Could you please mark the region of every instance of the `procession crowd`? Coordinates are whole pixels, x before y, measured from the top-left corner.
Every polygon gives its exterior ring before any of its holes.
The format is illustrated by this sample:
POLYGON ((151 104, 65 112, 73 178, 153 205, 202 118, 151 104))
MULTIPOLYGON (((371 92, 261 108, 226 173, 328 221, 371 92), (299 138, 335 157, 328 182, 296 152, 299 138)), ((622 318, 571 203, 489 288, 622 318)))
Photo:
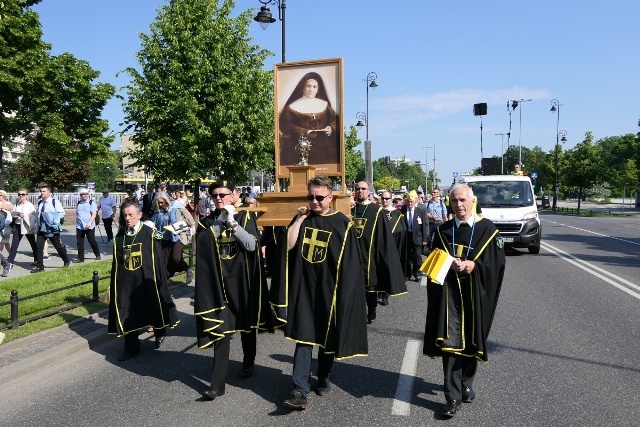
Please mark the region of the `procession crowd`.
POLYGON ((423 354, 443 359, 445 405, 441 415, 453 417, 463 402, 471 403, 475 397, 473 386, 478 361, 488 361, 486 342, 497 304, 505 266, 503 241, 493 223, 475 214, 473 189, 458 183, 449 192, 450 209, 440 198, 439 189, 434 189, 426 201, 413 190, 398 208, 389 192, 381 192, 379 202, 371 198, 367 182, 356 184, 350 217, 334 209, 331 179, 317 176, 308 182, 307 204, 300 206, 288 226, 258 228, 253 196, 228 181, 216 181, 209 186, 206 197, 194 206, 178 194, 172 199, 160 187, 139 199, 133 190, 120 208, 120 227, 114 241, 114 255, 110 291, 109 332, 124 338, 124 352, 118 357, 123 363, 140 355, 139 334, 152 328, 158 350, 166 338, 166 331, 179 323, 177 311, 168 289, 167 277, 179 271, 187 271, 189 282, 194 275, 174 250, 193 238, 196 248, 194 310, 198 348, 214 348, 210 387, 202 392, 203 400, 215 400, 226 392, 231 335, 240 333, 243 355, 241 379, 253 376, 257 346, 256 333, 280 330, 295 343, 291 394, 282 404, 290 409, 306 409, 311 388, 311 365, 313 346, 319 346, 315 393, 322 397, 331 391, 330 375, 334 361, 368 354, 367 325, 376 322, 376 307, 389 305, 389 297, 407 294, 406 280, 421 281, 423 258, 431 251, 441 251, 451 258, 446 276, 440 284, 428 276, 428 295, 423 354))

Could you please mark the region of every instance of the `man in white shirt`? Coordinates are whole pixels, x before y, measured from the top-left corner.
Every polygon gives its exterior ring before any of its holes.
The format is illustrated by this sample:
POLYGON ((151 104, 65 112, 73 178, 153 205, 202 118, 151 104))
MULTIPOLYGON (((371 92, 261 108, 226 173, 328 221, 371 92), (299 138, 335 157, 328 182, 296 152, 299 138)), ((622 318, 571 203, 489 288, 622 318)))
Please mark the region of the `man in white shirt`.
POLYGON ((107 243, 112 242, 113 236, 112 226, 116 211, 117 205, 113 196, 109 195, 109 189, 105 187, 102 193, 102 197, 99 202, 99 210, 101 211, 103 223, 107 236, 107 243))
POLYGON ((37 222, 37 238, 36 243, 37 247, 36 260, 36 266, 30 273, 38 273, 44 270, 43 260, 44 246, 47 239, 49 239, 64 262, 64 267, 68 267, 70 263, 65 246, 62 243, 60 238, 61 224, 64 218, 65 213, 61 202, 54 199, 51 195, 51 189, 48 183, 39 183, 41 198, 36 208, 37 222))

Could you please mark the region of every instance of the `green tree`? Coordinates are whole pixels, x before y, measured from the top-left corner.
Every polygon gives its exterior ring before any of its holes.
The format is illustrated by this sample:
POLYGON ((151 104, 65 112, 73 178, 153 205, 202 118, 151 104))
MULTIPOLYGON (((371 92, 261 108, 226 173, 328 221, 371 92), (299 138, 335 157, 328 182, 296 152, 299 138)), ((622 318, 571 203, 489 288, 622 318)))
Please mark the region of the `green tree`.
POLYGON ((635 167, 635 154, 638 150, 636 137, 632 134, 628 134, 622 136, 606 137, 597 141, 596 144, 600 147, 602 154, 602 161, 607 167, 606 180, 610 185, 611 195, 614 197, 622 197, 625 182, 627 186, 632 185, 632 189, 636 188, 637 177, 630 181, 627 173, 628 167, 635 167), (628 160, 633 160, 634 165, 628 165, 628 160))
POLYGON ((584 141, 578 144, 572 149, 567 152, 567 164, 563 169, 566 185, 576 188, 578 193, 578 213, 580 210, 581 202, 585 195, 585 190, 597 183, 602 177, 603 166, 600 146, 593 145, 593 137, 592 132, 586 132, 584 141))
POLYGON ((116 90, 112 84, 94 82, 100 73, 92 69, 86 61, 77 59, 71 54, 65 53, 58 56, 48 57, 40 66, 41 76, 31 84, 34 89, 29 98, 21 99, 21 114, 37 125, 30 137, 24 160, 20 163, 20 175, 34 183, 45 181, 59 189, 69 189, 74 182, 85 182, 89 174, 89 159, 107 155, 112 137, 103 136, 108 129, 108 122, 101 118, 102 110, 116 90))
POLYGON ((377 180, 374 180, 374 186, 376 191, 385 190, 392 191, 400 188, 401 184, 400 180, 391 176, 384 176, 377 180))
POLYGON ((136 55, 141 70, 127 67, 126 71, 132 78, 132 83, 127 87, 128 97, 124 106, 125 121, 134 132, 133 139, 135 147, 131 156, 137 159, 136 164, 157 177, 168 180, 196 182, 211 174, 239 181, 244 180, 250 170, 269 169, 273 167, 274 138, 273 134, 272 73, 263 70, 263 62, 271 53, 251 44, 248 33, 253 14, 248 10, 235 17, 230 17, 236 3, 231 0, 174 0, 161 7, 149 33, 141 35, 142 48, 136 55))
MULTIPOLYGON (((0 6, 0 146, 9 146, 11 137, 30 134, 31 123, 20 114, 21 100, 29 97, 32 90, 29 83, 38 78, 39 65, 46 56, 46 51, 50 47, 42 41, 42 31, 37 13, 33 12, 29 7, 40 2, 38 0, 1 0, 0 6)), ((0 155, 0 189, 4 189, 5 179, 3 175, 3 161, 0 155)))
POLYGON ((104 156, 89 160, 89 165, 90 175, 88 179, 89 182, 95 182, 97 192, 101 191, 103 188, 107 187, 113 191, 115 178, 122 177, 122 159, 123 155, 118 151, 110 151, 104 156), (107 167, 109 181, 107 182, 107 167))
POLYGON ((357 129, 355 126, 351 125, 348 132, 345 132, 345 175, 346 185, 364 179, 364 160, 362 151, 358 150, 354 148, 362 143, 358 136, 357 129))

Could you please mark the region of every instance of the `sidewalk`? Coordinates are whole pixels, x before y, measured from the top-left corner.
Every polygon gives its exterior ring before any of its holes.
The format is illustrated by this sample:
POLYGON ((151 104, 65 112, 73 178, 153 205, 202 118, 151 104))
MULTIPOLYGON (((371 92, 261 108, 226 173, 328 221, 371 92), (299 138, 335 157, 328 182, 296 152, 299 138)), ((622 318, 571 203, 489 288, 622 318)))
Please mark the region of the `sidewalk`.
MULTIPOLYGON (((0 344, 0 384, 5 384, 9 381, 18 377, 28 370, 32 370, 44 367, 67 355, 87 349, 91 349, 115 338, 115 335, 107 335, 108 308, 85 318, 76 320, 70 323, 4 344, 0 344)), ((193 286, 183 285, 172 286, 170 290, 179 312, 185 313, 192 313, 191 300, 194 290, 193 286)), ((145 333, 141 335, 142 340, 153 335, 145 333)))
MULTIPOLYGON (((618 214, 635 215, 640 217, 640 209, 633 208, 628 204, 622 205, 621 203, 601 204, 582 202, 580 205, 581 212, 591 210, 601 212, 606 212, 618 214)), ((570 202, 558 200, 557 206, 559 207, 577 209, 578 205, 577 201, 572 201, 570 202)))

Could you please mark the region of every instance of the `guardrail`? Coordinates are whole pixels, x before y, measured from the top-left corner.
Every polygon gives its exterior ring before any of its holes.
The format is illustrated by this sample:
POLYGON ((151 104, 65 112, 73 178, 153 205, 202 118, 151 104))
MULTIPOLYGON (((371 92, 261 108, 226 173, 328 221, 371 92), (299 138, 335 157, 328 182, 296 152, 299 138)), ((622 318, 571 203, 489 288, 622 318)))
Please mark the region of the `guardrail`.
POLYGON ((590 210, 582 209, 578 210, 577 208, 561 207, 557 207, 557 211, 561 212, 565 212, 574 214, 581 214, 590 216, 601 215, 607 215, 611 216, 612 214, 613 213, 609 210, 596 210, 588 209, 590 210))
POLYGON ((0 326, 0 330, 9 329, 16 329, 20 326, 26 323, 67 311, 90 302, 98 302, 100 298, 98 287, 100 280, 109 279, 110 276, 98 277, 99 272, 94 270, 92 279, 82 282, 54 289, 25 297, 19 297, 18 290, 12 290, 10 300, 0 303, 0 307, 7 305, 11 305, 11 312, 10 323, 5 325, 0 326), (19 302, 36 298, 88 284, 92 284, 92 298, 87 300, 69 305, 21 320, 19 320, 19 302))

